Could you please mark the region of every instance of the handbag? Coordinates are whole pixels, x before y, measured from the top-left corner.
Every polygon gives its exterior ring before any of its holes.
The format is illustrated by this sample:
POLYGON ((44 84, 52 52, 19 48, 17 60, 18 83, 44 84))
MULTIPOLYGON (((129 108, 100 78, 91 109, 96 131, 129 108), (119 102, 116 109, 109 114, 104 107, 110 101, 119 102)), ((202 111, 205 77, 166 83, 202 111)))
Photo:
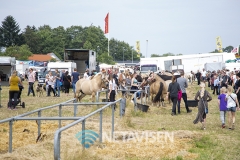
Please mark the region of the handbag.
POLYGON ((182 91, 180 91, 182 90, 178 91, 178 100, 181 100, 182 96, 182 91))

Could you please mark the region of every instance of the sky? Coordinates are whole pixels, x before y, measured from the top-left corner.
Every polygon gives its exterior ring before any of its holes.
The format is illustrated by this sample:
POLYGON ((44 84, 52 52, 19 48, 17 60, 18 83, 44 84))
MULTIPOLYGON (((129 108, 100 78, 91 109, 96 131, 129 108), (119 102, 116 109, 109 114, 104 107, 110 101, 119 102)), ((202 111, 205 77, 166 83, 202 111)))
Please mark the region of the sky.
POLYGON ((239 19, 240 11, 239 7, 240 5, 240 0, 22 0, 0 0, 0 21, 2 22, 6 16, 10 15, 14 17, 22 30, 28 25, 38 27, 45 25, 49 25, 53 28, 60 26, 67 28, 73 25, 88 26, 92 25, 99 26, 104 30, 104 19, 109 12, 109 35, 106 33, 106 37, 112 38, 123 41, 136 48, 136 41, 140 41, 140 49, 142 54, 146 57, 150 57, 151 54, 162 54, 167 53, 180 54, 194 54, 210 52, 216 50, 216 37, 220 35, 222 42, 222 46, 225 47, 231 45, 236 48, 240 43, 240 23, 239 19))

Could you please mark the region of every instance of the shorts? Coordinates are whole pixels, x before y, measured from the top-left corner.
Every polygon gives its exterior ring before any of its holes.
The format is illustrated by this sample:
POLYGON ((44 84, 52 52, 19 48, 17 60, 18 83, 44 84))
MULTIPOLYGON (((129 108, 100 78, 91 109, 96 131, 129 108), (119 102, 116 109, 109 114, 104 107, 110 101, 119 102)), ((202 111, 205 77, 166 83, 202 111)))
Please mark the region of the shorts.
POLYGON ((204 77, 203 75, 202 80, 205 81, 206 79, 205 75, 204 77))
POLYGON ((236 107, 229 107, 231 108, 227 108, 227 111, 236 112, 236 107))

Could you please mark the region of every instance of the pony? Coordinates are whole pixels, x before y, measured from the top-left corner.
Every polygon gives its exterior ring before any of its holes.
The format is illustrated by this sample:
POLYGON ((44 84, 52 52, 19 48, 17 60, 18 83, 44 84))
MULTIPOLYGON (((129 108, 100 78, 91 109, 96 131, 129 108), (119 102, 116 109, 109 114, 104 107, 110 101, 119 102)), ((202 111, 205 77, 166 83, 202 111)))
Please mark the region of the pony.
POLYGON ((92 101, 93 103, 95 100, 95 96, 97 92, 103 88, 107 88, 108 83, 107 76, 105 73, 99 73, 93 77, 90 78, 92 79, 81 79, 77 81, 76 86, 76 92, 75 97, 76 99, 77 97, 78 101, 82 101, 80 100, 87 95, 91 95, 92 101))
POLYGON ((167 93, 168 89, 168 85, 166 83, 161 77, 157 76, 155 76, 154 79, 149 79, 142 85, 146 85, 149 84, 150 86, 150 93, 151 99, 153 103, 161 102, 162 106, 164 106, 164 97, 167 93), (155 94, 155 98, 154 96, 155 94))

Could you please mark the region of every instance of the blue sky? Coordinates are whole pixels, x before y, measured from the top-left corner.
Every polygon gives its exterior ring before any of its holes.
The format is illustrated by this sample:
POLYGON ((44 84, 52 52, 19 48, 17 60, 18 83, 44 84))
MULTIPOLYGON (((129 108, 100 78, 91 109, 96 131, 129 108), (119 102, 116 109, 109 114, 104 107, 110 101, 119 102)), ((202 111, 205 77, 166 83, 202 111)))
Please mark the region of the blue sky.
POLYGON ((90 25, 99 26, 104 30, 104 19, 108 11, 110 15, 109 22, 109 37, 126 42, 132 46, 136 47, 136 41, 140 41, 140 48, 143 55, 148 57, 152 54, 162 54, 170 52, 176 54, 187 54, 204 53, 212 51, 216 48, 216 37, 221 36, 223 47, 230 45, 235 47, 240 44, 240 22, 238 17, 240 14, 240 0, 147 0, 90 0, 86 1, 80 0, 39 0, 41 1, 27 0, 22 1, 16 0, 2 1, 0 4, 0 19, 2 22, 7 15, 12 15, 19 24, 22 30, 28 25, 34 25, 38 27, 46 24, 52 27, 64 26, 66 28, 73 25, 90 26, 90 25))

